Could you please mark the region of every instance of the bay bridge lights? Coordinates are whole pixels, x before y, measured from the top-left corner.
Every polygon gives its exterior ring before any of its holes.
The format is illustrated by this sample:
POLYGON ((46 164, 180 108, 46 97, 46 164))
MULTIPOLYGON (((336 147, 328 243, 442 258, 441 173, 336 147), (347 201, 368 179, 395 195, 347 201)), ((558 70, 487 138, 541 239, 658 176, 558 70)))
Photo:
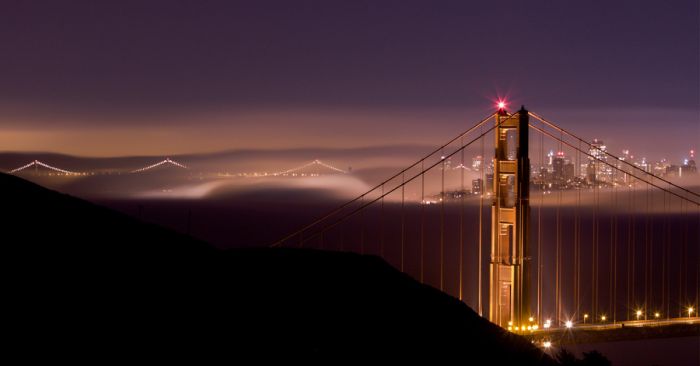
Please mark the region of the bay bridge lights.
MULTIPOLYGON (((8 171, 7 174, 19 174, 33 167, 36 174, 39 167, 47 169, 51 172, 50 175, 77 176, 83 176, 99 174, 105 171, 112 173, 120 174, 124 173, 135 174, 144 173, 156 169, 156 168, 169 166, 185 170, 190 170, 189 166, 167 157, 161 161, 145 166, 127 171, 119 169, 110 169, 88 172, 79 172, 63 169, 43 162, 38 160, 34 160, 29 163, 8 171)), ((281 171, 271 172, 239 173, 235 176, 248 177, 312 177, 324 175, 319 169, 325 170, 331 173, 342 174, 349 174, 348 170, 341 169, 317 159, 299 166, 281 171)))

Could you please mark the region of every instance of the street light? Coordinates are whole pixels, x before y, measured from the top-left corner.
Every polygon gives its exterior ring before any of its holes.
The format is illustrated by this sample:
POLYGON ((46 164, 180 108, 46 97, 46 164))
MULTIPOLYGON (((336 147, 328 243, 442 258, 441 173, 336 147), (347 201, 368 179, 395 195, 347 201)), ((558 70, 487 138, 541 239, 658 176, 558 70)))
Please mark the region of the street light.
POLYGON ((584 314, 584 323, 586 323, 589 316, 588 314, 584 314))
POLYGON ((689 317, 691 317, 694 311, 694 308, 693 307, 689 307, 688 309, 688 313, 689 317))
POLYGON ((544 343, 543 341, 543 345, 545 349, 547 349, 551 348, 551 344, 552 345, 550 341, 545 341, 544 343))
POLYGON ((605 315, 602 315, 601 317, 601 321, 605 322, 607 318, 605 315))
POLYGON ((654 318, 659 318, 660 317, 660 313, 659 312, 655 312, 654 316, 656 317, 654 318))
POLYGON ((640 320, 641 314, 642 316, 642 312, 641 310, 637 310, 636 312, 636 316, 637 320, 640 320))
POLYGON ((566 321, 565 324, 566 328, 572 328, 573 326, 573 322, 570 320, 566 321))

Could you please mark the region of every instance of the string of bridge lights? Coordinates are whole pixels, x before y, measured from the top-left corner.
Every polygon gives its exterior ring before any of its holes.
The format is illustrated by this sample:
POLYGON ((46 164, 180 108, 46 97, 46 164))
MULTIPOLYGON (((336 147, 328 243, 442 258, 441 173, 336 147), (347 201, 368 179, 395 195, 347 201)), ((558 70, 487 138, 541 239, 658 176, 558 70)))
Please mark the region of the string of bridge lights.
POLYGON ((56 167, 50 165, 42 162, 38 160, 35 160, 25 165, 20 167, 19 167, 8 172, 8 173, 13 174, 34 166, 41 166, 51 170, 59 172, 68 175, 81 175, 82 173, 75 172, 66 170, 56 167))
POLYGON ((170 164, 181 168, 188 169, 188 167, 169 158, 164 159, 164 160, 154 164, 138 169, 131 171, 131 173, 137 173, 149 170, 155 168, 164 164, 170 164))
POLYGON ((311 162, 298 167, 286 170, 281 172, 274 173, 271 175, 284 175, 291 174, 314 165, 318 165, 332 170, 341 173, 345 174, 348 172, 325 163, 317 159, 311 162))
MULTIPOLYGON (((283 171, 270 174, 256 174, 253 176, 279 176, 294 175, 299 171, 315 165, 323 167, 339 173, 347 174, 349 172, 347 171, 333 166, 316 159, 311 162, 294 168, 283 171)), ((31 161, 32 162, 11 170, 6 173, 11 174, 15 174, 34 166, 39 166, 67 175, 87 175, 90 173, 84 172, 76 172, 63 169, 47 164, 38 160, 31 161)), ((159 162, 137 169, 129 171, 133 174, 145 172, 163 165, 170 165, 184 169, 188 169, 190 168, 186 165, 169 158, 167 158, 159 162)), ((247 176, 250 174, 242 174, 247 176)))

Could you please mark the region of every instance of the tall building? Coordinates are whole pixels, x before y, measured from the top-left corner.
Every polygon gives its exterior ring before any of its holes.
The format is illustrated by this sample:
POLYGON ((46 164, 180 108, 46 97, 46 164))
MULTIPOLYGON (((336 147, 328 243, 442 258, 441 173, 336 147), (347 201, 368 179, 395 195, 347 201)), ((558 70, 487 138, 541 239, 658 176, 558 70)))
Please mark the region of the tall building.
POLYGON ((481 195, 483 191, 483 180, 479 178, 480 179, 476 179, 472 180, 472 193, 475 195, 481 195))
POLYGON ((602 182, 612 183, 613 171, 612 167, 608 163, 608 157, 606 153, 607 148, 602 140, 594 139, 589 149, 589 163, 586 172, 589 183, 602 182))
POLYGON ((481 171, 481 170, 483 166, 483 158, 481 155, 475 156, 477 157, 472 158, 472 167, 474 171, 481 171))
POLYGON ((492 191, 493 190, 494 182, 494 174, 492 173, 486 173, 485 178, 486 176, 486 186, 488 190, 487 193, 492 191))
POLYGON ((563 171, 563 176, 564 180, 568 182, 573 180, 575 176, 575 167, 573 163, 569 162, 568 162, 564 164, 563 171))
POLYGON ((696 163, 694 159, 694 150, 690 150, 690 158, 684 160, 684 164, 680 167, 680 170, 681 174, 693 174, 697 173, 697 168, 696 163))
POLYGON ((564 168, 565 162, 564 153, 560 151, 552 159, 552 177, 555 182, 560 182, 564 181, 564 168))

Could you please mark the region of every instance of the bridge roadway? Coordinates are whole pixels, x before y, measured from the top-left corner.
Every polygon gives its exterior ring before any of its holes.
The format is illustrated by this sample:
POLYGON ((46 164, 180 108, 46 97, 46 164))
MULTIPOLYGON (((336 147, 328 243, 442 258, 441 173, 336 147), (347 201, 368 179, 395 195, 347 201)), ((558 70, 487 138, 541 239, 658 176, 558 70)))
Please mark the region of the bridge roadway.
POLYGON ((562 327, 536 330, 521 334, 535 343, 541 345, 548 341, 552 345, 581 344, 656 338, 691 337, 697 337, 700 343, 700 317, 683 317, 681 318, 622 321, 613 323, 601 324, 576 324, 570 328, 562 327))

